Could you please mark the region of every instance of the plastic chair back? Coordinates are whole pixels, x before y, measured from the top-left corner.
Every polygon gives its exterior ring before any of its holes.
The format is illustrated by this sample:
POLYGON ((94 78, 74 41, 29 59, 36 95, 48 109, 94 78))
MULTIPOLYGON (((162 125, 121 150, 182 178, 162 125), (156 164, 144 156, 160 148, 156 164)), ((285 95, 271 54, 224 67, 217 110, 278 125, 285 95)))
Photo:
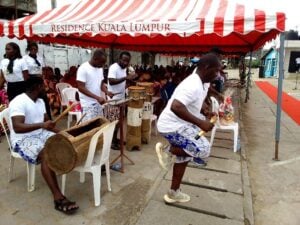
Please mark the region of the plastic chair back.
POLYGON ((77 101, 76 98, 76 94, 78 91, 78 89, 77 88, 69 87, 68 88, 64 88, 62 91, 62 97, 67 104, 70 102, 68 101, 72 101, 73 102, 77 101))
POLYGON ((103 134, 103 146, 101 156, 99 160, 95 162, 96 164, 100 166, 102 165, 109 160, 109 155, 110 153, 113 134, 115 127, 118 122, 118 120, 114 120, 116 121, 111 122, 95 133, 91 139, 89 147, 89 150, 86 162, 84 167, 91 167, 92 165, 98 140, 101 134, 103 134))
POLYGON ((59 95, 61 101, 61 105, 64 106, 66 106, 68 103, 68 101, 64 99, 62 95, 62 91, 66 88, 72 88, 72 86, 70 84, 61 82, 56 84, 56 89, 59 95))
POLYGON ((0 123, 3 130, 5 134, 9 148, 10 152, 13 152, 9 137, 7 132, 6 129, 4 121, 5 121, 10 131, 11 129, 11 125, 9 115, 9 108, 4 109, 1 113, 0 111, 0 123))
MULTIPOLYGON (((15 152, 12 147, 10 140, 10 139, 5 128, 4 121, 5 120, 8 127, 10 131, 12 130, 12 126, 9 114, 9 108, 7 108, 0 112, 0 123, 4 131, 6 137, 10 152, 10 159, 9 172, 9 176, 8 180, 9 182, 11 181, 13 176, 14 158, 22 159, 23 160, 19 153, 15 152)), ((35 165, 28 162, 26 162, 27 166, 27 188, 28 192, 30 192, 34 191, 35 187, 35 165)))
POLYGON ((212 96, 210 97, 212 104, 212 112, 217 113, 215 114, 219 115, 219 104, 216 98, 212 96))

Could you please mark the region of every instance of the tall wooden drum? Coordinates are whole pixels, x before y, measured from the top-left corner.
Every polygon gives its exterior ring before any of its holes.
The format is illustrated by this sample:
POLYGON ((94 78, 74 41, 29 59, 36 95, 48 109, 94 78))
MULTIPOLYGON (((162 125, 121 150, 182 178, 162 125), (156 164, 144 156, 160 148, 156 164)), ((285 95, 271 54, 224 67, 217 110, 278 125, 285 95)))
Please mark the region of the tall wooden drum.
POLYGON ((131 151, 134 150, 140 150, 141 146, 141 132, 142 116, 145 92, 145 88, 143 87, 136 86, 132 86, 128 88, 129 98, 132 99, 128 102, 127 123, 127 127, 126 144, 127 150, 131 151))
POLYGON ((143 108, 142 122, 141 129, 142 135, 141 133, 142 142, 147 144, 150 142, 151 128, 150 129, 151 123, 151 116, 153 111, 152 106, 152 97, 154 93, 154 83, 150 82, 138 82, 137 85, 145 88, 146 93, 143 108))
MULTIPOLYGON (((45 144, 45 156, 48 164, 51 169, 58 174, 64 174, 69 172, 75 167, 81 164, 86 160, 88 152, 90 141, 92 136, 99 130, 108 123, 108 120, 102 117, 96 117, 96 118, 82 123, 69 129, 61 131, 48 139, 45 144)), ((103 144, 102 136, 101 135, 97 145, 97 149, 100 149, 103 144)))

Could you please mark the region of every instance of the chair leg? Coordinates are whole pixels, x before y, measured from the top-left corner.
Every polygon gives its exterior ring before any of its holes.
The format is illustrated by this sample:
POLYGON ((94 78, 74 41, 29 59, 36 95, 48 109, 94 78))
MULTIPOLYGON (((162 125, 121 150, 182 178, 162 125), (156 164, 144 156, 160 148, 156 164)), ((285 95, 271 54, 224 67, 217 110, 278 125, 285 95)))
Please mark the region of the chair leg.
POLYGON ((61 191, 63 195, 65 195, 65 191, 66 177, 68 175, 64 174, 62 176, 62 180, 61 191))
POLYGON ((72 119, 72 115, 68 114, 67 123, 67 128, 70 128, 70 126, 72 119))
POLYGON ((212 148, 213 144, 216 131, 217 128, 216 127, 215 125, 211 132, 210 146, 211 150, 212 148))
POLYGON ((11 182, 12 178, 13 180, 13 175, 14 161, 15 159, 11 154, 10 158, 10 162, 8 174, 8 182, 11 182))
POLYGON ((94 195, 95 206, 99 206, 100 205, 100 201, 101 185, 101 181, 100 183, 101 175, 101 168, 99 167, 100 168, 95 168, 92 172, 93 179, 94 195))
POLYGON ((108 190, 111 191, 111 187, 110 176, 110 169, 109 162, 105 163, 106 174, 107 182, 108 190))
POLYGON ((80 120, 82 115, 80 114, 76 114, 76 123, 80 120))
POLYGON ((35 165, 33 164, 29 164, 31 163, 27 162, 27 184, 28 192, 31 192, 35 190, 35 165))
POLYGON ((238 136, 238 124, 236 124, 236 125, 233 131, 234 131, 234 150, 233 148, 234 152, 237 152, 238 136))
POLYGON ((85 181, 85 173, 84 172, 80 172, 80 183, 84 183, 85 181))
POLYGON ((158 133, 157 128, 157 118, 155 121, 155 129, 154 127, 155 131, 155 135, 156 137, 158 133))

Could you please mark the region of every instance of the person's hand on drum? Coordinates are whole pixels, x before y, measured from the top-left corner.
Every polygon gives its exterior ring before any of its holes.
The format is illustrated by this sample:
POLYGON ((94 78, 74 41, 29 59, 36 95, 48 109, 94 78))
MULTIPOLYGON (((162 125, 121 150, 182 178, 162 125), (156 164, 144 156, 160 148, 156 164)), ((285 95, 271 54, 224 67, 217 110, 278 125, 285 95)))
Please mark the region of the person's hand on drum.
MULTIPOLYGON (((116 93, 113 93, 109 91, 107 91, 106 94, 108 96, 111 98, 113 98, 114 95, 116 95, 116 93)), ((100 102, 100 104, 101 104, 101 103, 100 102)))
POLYGON ((131 81, 135 79, 135 77, 136 79, 138 75, 135 73, 129 73, 126 78, 126 80, 130 80, 131 81))
POLYGON ((106 101, 103 97, 98 96, 97 99, 98 103, 102 105, 107 102, 106 101))
POLYGON ((56 125, 56 123, 51 120, 49 120, 45 121, 42 125, 42 128, 50 131, 53 131, 56 125))

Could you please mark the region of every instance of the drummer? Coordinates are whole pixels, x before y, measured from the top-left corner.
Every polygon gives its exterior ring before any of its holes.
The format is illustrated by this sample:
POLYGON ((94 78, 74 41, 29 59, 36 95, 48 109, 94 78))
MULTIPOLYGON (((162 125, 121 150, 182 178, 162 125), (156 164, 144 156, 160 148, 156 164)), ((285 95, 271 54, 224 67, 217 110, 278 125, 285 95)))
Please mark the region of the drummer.
MULTIPOLYGON (((134 72, 127 75, 127 68, 129 65, 131 58, 131 56, 129 52, 123 51, 125 52, 121 52, 119 57, 119 61, 113 64, 109 67, 108 76, 108 91, 109 91, 114 94, 113 98, 111 99, 125 99, 126 81, 131 81, 137 77, 137 76, 134 72)), ((116 150, 120 149, 120 144, 117 139, 117 135, 118 131, 120 125, 118 124, 115 129, 113 139, 112 149, 116 150)), ((114 120, 119 119, 119 111, 117 107, 114 107, 114 109, 110 111, 108 115, 107 115, 109 120, 114 120)))
POLYGON ((11 141, 14 151, 18 152, 23 159, 32 164, 37 164, 41 163, 41 168, 42 174, 53 195, 54 201, 54 208, 59 211, 68 214, 74 213, 79 208, 74 201, 73 203, 65 197, 61 192, 58 185, 56 175, 48 166, 44 157, 44 150, 43 150, 46 140, 58 131, 55 127, 55 123, 49 119, 46 113, 45 105, 44 101, 39 97, 46 93, 45 92, 43 79, 39 76, 30 76, 26 81, 26 92, 17 96, 10 102, 9 109, 12 125, 11 136, 10 134, 11 141))
POLYGON ((90 61, 84 63, 78 68, 77 75, 77 81, 79 92, 79 97, 82 109, 83 115, 85 115, 81 121, 86 121, 94 118, 98 116, 103 116, 103 109, 102 105, 106 102, 105 98, 101 97, 101 90, 110 97, 114 96, 109 92, 108 92, 106 87, 103 81, 104 79, 103 71, 103 67, 106 62, 106 56, 105 52, 101 49, 96 49, 91 57, 90 61))

